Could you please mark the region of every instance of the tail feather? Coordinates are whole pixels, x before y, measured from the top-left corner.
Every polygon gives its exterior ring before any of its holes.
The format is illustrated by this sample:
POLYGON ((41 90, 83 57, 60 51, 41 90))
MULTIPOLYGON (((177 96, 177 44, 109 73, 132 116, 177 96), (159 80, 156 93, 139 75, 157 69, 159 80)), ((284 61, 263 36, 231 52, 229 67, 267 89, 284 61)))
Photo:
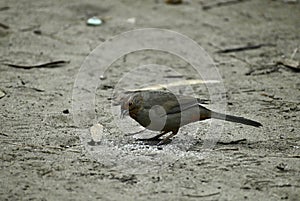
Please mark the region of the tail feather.
POLYGON ((262 126, 262 124, 258 122, 248 119, 241 117, 229 115, 227 115, 215 112, 212 112, 211 114, 211 118, 219 119, 228 121, 233 122, 241 123, 246 125, 255 126, 253 127, 258 127, 262 126))

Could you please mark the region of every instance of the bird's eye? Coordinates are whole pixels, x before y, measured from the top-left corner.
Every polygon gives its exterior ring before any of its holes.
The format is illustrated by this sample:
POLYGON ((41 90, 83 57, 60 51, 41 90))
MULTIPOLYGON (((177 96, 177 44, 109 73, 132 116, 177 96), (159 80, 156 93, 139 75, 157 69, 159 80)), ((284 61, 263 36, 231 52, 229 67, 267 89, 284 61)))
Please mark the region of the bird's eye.
POLYGON ((132 106, 133 103, 131 101, 127 104, 130 106, 132 106))

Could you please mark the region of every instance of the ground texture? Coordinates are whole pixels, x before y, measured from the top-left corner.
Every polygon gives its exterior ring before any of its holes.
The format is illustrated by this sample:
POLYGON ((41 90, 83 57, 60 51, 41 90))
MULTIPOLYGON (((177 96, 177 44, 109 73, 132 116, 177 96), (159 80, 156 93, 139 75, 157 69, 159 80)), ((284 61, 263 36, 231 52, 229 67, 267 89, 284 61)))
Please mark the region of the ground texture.
MULTIPOLYGON (((300 61, 299 45, 300 37, 300 1, 268 0, 233 1, 224 4, 213 1, 186 1, 179 5, 169 5, 160 0, 146 1, 98 1, 94 0, 83 3, 75 1, 22 1, 13 0, 0 2, 0 52, 1 56, 0 75, 0 110, 0 168, 0 200, 186 200, 300 200, 300 85, 299 72, 280 64, 286 58, 300 61), (119 134, 120 144, 115 146, 124 151, 113 164, 105 160, 114 160, 113 149, 108 148, 101 161, 90 155, 81 139, 82 135, 74 123, 72 113, 72 95, 75 79, 83 61, 93 49, 116 34, 135 29, 148 27, 169 29, 186 35, 202 46, 214 60, 222 78, 226 90, 227 112, 247 117, 261 122, 264 126, 260 129, 229 123, 224 123, 224 131, 213 150, 205 157, 201 157, 203 141, 209 122, 197 123, 183 129, 170 144, 158 149, 154 146, 143 147, 127 138, 129 145, 120 140, 124 134, 112 124, 113 115, 105 109, 111 107, 109 98, 112 94, 115 85, 128 69, 145 64, 155 63, 172 67, 188 78, 193 78, 193 71, 189 69, 187 64, 174 56, 150 51, 142 51, 119 59, 111 67, 103 84, 96 91, 97 118, 114 137, 119 134), (56 60, 65 60, 71 62, 58 68, 39 68, 25 69, 12 67, 6 64, 32 65, 56 60), (86 20, 93 15, 104 18, 106 23, 97 27, 86 26, 86 20), (256 49, 223 53, 217 51, 229 48, 249 46, 253 44, 256 49), (180 147, 180 142, 188 139, 191 144, 187 149, 180 147), (197 131, 197 136, 190 136, 188 130, 194 128, 204 128, 197 131), (136 22, 132 23, 128 18, 135 18, 136 22), (132 149, 132 154, 123 154, 132 149), (152 157, 141 160, 142 156, 152 157), (151 155, 144 149, 150 149, 151 155)), ((201 86, 193 86, 200 98, 210 98, 201 86)), ((149 73, 138 72, 139 79, 149 79, 149 73)))

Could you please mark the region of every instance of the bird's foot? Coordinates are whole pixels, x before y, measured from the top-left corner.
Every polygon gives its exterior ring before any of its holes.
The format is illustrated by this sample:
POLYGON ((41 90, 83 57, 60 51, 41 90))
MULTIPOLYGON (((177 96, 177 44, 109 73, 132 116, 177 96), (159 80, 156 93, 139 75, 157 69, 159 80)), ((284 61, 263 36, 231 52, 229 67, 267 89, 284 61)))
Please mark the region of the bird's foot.
POLYGON ((142 144, 149 145, 153 146, 158 144, 161 140, 162 139, 156 138, 158 139, 152 138, 147 138, 143 139, 136 139, 136 141, 140 141, 144 143, 142 144))
POLYGON ((178 133, 176 132, 172 132, 172 133, 162 140, 157 144, 158 146, 170 143, 172 140, 170 139, 178 133))
POLYGON ((152 144, 156 142, 157 147, 158 146, 170 143, 172 141, 171 138, 177 134, 178 130, 173 130, 175 131, 171 131, 173 132, 165 138, 164 139, 160 139, 160 137, 161 137, 170 131, 164 131, 157 135, 151 138, 141 138, 136 140, 140 141, 145 141, 149 143, 149 142, 153 142, 149 144, 154 145, 152 144))
POLYGON ((160 137, 164 135, 162 134, 160 134, 153 137, 147 138, 141 138, 135 140, 142 141, 161 141, 160 137))
POLYGON ((156 145, 154 144, 158 145, 163 141, 165 140, 163 139, 164 140, 160 139, 160 137, 161 137, 167 133, 168 132, 163 132, 153 137, 149 138, 140 138, 135 140, 139 141, 143 141, 148 143, 151 144, 156 145))
POLYGON ((155 145, 159 146, 168 144, 172 142, 172 140, 170 139, 165 139, 161 140, 155 145))

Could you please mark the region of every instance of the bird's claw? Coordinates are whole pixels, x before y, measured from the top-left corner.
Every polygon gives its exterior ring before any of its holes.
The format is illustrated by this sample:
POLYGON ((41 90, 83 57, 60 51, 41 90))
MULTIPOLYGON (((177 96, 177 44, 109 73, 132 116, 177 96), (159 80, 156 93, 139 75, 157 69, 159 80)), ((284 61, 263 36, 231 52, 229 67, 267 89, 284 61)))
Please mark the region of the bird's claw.
POLYGON ((166 138, 162 140, 158 143, 157 142, 157 146, 166 145, 164 144, 168 144, 173 140, 169 139, 166 139, 166 138))

